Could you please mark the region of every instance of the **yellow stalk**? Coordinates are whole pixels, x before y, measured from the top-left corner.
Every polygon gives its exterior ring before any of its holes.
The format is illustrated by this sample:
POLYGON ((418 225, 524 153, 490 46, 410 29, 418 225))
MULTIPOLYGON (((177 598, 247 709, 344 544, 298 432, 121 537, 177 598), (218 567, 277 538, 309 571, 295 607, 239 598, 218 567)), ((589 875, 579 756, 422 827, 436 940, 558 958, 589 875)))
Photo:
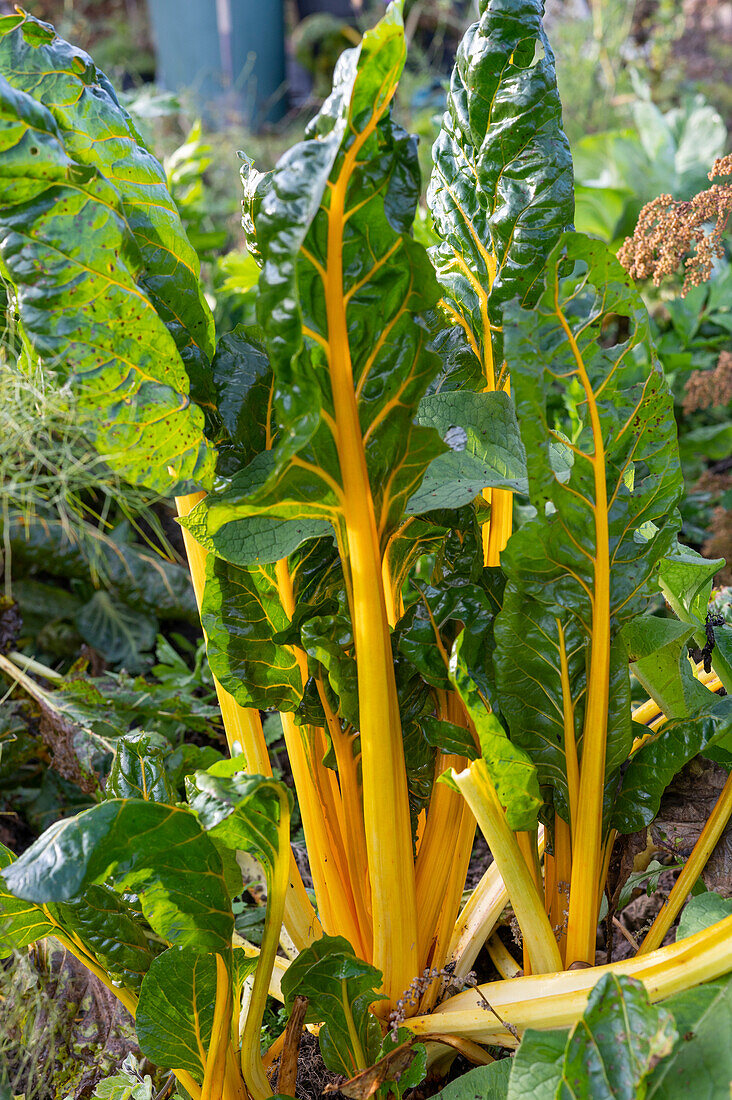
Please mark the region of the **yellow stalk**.
MULTIPOLYGON (((455 861, 463 862, 464 850, 467 846, 469 860, 472 838, 465 843, 462 836, 457 851, 455 846, 462 829, 465 802, 460 794, 438 780, 439 776, 454 769, 462 771, 467 762, 462 756, 438 754, 435 766, 435 779, 430 800, 424 831, 415 866, 419 943, 419 972, 428 965, 428 958, 434 957, 434 944, 437 934, 438 918, 445 902, 447 887, 453 873, 455 861)), ((450 933, 457 915, 456 911, 450 924, 450 933)), ((473 822, 471 831, 473 835, 475 826, 473 822)), ((460 885, 461 893, 465 880, 460 885)))
POLYGON ((269 987, 277 953, 280 929, 283 919, 289 883, 289 859, 290 809, 284 793, 279 793, 279 820, 277 834, 277 854, 268 883, 268 901, 259 963, 255 972, 250 1002, 242 1037, 241 1052, 241 1072, 252 1100, 266 1100, 272 1092, 267 1079, 260 1052, 260 1035, 269 987))
POLYGON ((469 973, 484 943, 495 927, 508 901, 508 893, 495 860, 487 869, 467 901, 456 922, 448 950, 448 962, 455 965, 455 976, 462 979, 469 973))
POLYGON ((340 721, 331 708, 321 680, 317 680, 317 687, 335 754, 344 813, 347 862, 346 872, 349 878, 355 906, 355 916, 359 926, 359 937, 365 953, 359 956, 368 962, 372 954, 373 935, 371 923, 371 901, 362 800, 358 774, 358 761, 354 753, 353 743, 356 735, 343 730, 340 721))
POLYGON ((570 812, 570 821, 573 827, 577 821, 579 792, 579 768, 575 733, 574 706, 572 698, 565 638, 563 625, 560 619, 556 618, 558 634, 561 677, 565 758, 570 812))
POLYGON ((343 235, 347 219, 346 202, 348 187, 361 150, 387 109, 395 88, 385 78, 386 93, 377 102, 372 115, 345 154, 338 176, 331 185, 327 237, 327 258, 324 274, 328 358, 335 416, 335 436, 343 489, 342 504, 347 553, 344 558, 350 568, 353 621, 361 719, 362 775, 365 830, 373 912, 373 963, 383 972, 384 991, 393 1003, 417 973, 417 922, 411 830, 401 728, 381 567, 381 558, 372 495, 368 477, 351 362, 343 276, 343 235))
MULTIPOLYGON (((727 974, 732 970, 732 915, 695 935, 646 955, 601 966, 490 983, 478 987, 482 995, 503 1020, 511 1024, 521 1033, 527 1028, 547 1029, 574 1026, 584 1010, 589 993, 605 973, 626 975, 642 981, 653 1002, 727 974)), ((443 1003, 430 1015, 410 1018, 406 1025, 417 1034, 454 1034, 485 1043, 496 1043, 512 1049, 518 1042, 485 1007, 476 989, 456 995, 443 1003)))
MULTIPOLYGON (((214 677, 214 682, 230 751, 234 755, 243 753, 247 771, 251 774, 271 775, 272 771, 259 713, 256 709, 241 707, 214 677)), ((298 950, 303 950, 322 935, 322 929, 309 899, 293 856, 290 857, 290 886, 288 890, 284 924, 289 935, 298 950)), ((200 613, 205 583, 205 566, 207 551, 183 528, 183 537, 195 596, 200 613)), ((205 495, 201 492, 175 498, 178 514, 185 517, 205 495)))
POLYGON ((559 306, 557 286, 555 293, 555 309, 575 359, 578 376, 585 392, 593 439, 593 451, 589 458, 593 469, 595 501, 593 505, 596 549, 592 603, 592 635, 587 678, 587 694, 582 746, 577 820, 572 822, 573 854, 567 946, 567 962, 594 962, 598 906, 597 882, 601 857, 603 803, 609 695, 610 639, 610 563, 607 492, 604 447, 598 407, 579 348, 559 306))
POLYGON ((545 888, 549 918, 557 940, 560 953, 564 957, 566 943, 571 865, 571 827, 555 813, 554 840, 554 855, 550 858, 545 856, 545 871, 547 875, 547 882, 545 888))
POLYGON ((502 978, 506 980, 515 978, 520 972, 521 968, 513 956, 503 943, 496 931, 489 938, 486 945, 491 959, 502 978))
POLYGON ((732 813, 732 771, 728 777, 716 803, 691 853, 677 879, 669 895, 638 950, 638 955, 643 955, 656 949, 661 945, 667 932, 676 918, 695 883, 699 877, 726 827, 732 813))
MULTIPOLYGON (((281 987, 282 979, 291 961, 278 955, 275 959, 273 968, 268 987, 268 995, 284 1004, 284 997, 281 987)), ((233 946, 241 947, 246 957, 251 958, 259 958, 261 949, 245 940, 235 932, 233 938, 233 946)))
POLYGON ((217 953, 216 959, 217 983, 211 1037, 206 1058, 204 1077, 201 1093, 201 1100, 219 1100, 223 1093, 227 1066, 227 1053, 231 1046, 232 992, 227 965, 222 956, 217 953))
MULTIPOLYGON (((322 763, 327 748, 323 731, 316 727, 297 725, 292 714, 284 712, 281 716, 286 745, 299 802, 314 885, 325 930, 329 935, 344 934, 360 957, 366 958, 366 940, 362 935, 357 907, 350 886, 349 862, 343 840, 347 819, 335 773, 322 763)), ((287 560, 282 558, 275 566, 279 596, 285 612, 291 620, 296 610, 291 576, 287 560)), ((293 647, 304 688, 308 679, 307 654, 298 647, 293 647)))
MULTIPOLYGON (((420 960, 424 959, 424 966, 441 970, 445 965, 457 914, 459 909, 472 850, 472 842, 475 832, 475 820, 467 804, 463 800, 462 811, 462 820, 458 826, 454 858, 446 862, 450 863, 450 873, 444 889, 443 903, 438 915, 433 935, 430 939, 427 956, 420 955, 420 960)), ((422 1014, 430 1011, 436 1001, 442 987, 442 979, 434 979, 421 998, 419 1010, 422 1014)), ((450 842, 449 838, 443 852, 443 861, 450 842)))
POLYGON ((532 875, 520 850, 515 835, 508 826, 505 814, 484 761, 480 758, 460 774, 453 772, 453 777, 473 812, 499 868, 531 958, 532 968, 535 973, 545 973, 560 970, 562 963, 556 941, 543 906, 543 899, 536 887, 532 875))

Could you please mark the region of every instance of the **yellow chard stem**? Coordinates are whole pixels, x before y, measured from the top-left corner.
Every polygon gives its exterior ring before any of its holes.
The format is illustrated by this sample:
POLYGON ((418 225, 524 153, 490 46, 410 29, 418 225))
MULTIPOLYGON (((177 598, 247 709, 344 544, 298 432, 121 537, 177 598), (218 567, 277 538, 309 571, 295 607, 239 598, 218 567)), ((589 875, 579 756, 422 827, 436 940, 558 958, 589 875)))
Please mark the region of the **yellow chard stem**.
POLYGON ((324 278, 328 335, 328 354, 335 419, 335 436, 343 489, 342 505, 351 588, 351 608, 358 673, 364 818, 373 914, 373 964, 383 972, 384 990, 393 1004, 418 972, 416 900, 409 805, 401 726, 381 568, 381 554, 353 379, 343 279, 343 235, 346 223, 346 196, 360 151, 377 126, 393 95, 393 89, 374 107, 373 114, 345 154, 338 176, 332 184, 328 212, 327 261, 324 278))
POLYGON ((232 992, 227 965, 222 956, 217 953, 216 958, 217 984, 211 1037, 207 1053, 204 1077, 201 1093, 201 1100, 218 1100, 224 1092, 224 1083, 227 1067, 227 1053, 231 1045, 232 999, 232 992))
POLYGON ((271 978, 275 963, 289 882, 289 861, 290 811, 286 796, 283 791, 279 796, 279 817, 276 855, 272 872, 268 877, 268 899, 262 943, 247 1015, 242 1037, 241 1054, 241 1072, 252 1100, 266 1100, 272 1093, 264 1068, 260 1051, 260 1034, 271 978))
POLYGON ((556 941, 544 908, 543 901, 513 833, 507 823, 505 814, 484 761, 479 759, 461 773, 453 773, 453 777, 475 816, 497 864, 506 887, 531 958, 533 972, 540 974, 561 970, 562 963, 556 941))
POLYGON ((587 695, 583 734, 577 813, 577 820, 572 822, 572 868, 566 954, 567 962, 594 963, 598 906, 598 877, 600 872, 609 688, 610 647, 610 559, 607 492, 604 445, 597 402, 576 340, 559 306, 557 286, 555 293, 555 310, 573 354, 579 378, 585 393, 593 440, 593 451, 589 458, 593 469, 594 487, 595 566, 592 599, 592 634, 587 677, 587 695))
MULTIPOLYGON (((214 682, 231 755, 243 753, 248 773, 270 776, 272 771, 258 709, 241 707, 214 677, 214 682)), ((322 935, 322 929, 309 899, 293 856, 290 856, 290 888, 287 892, 287 900, 284 924, 289 935, 298 950, 303 950, 322 935)), ((205 565, 207 552, 192 536, 188 530, 183 529, 183 536, 195 596, 200 613, 205 582, 205 565)), ((201 492, 175 498, 179 516, 186 516, 206 494, 201 492)))
POLYGON ((406 1025, 417 1034, 455 1034, 481 1042, 497 1043, 509 1048, 517 1046, 517 1041, 485 1007, 481 994, 502 1019, 522 1032, 528 1027, 546 1029, 573 1026, 583 1013, 590 992, 605 973, 628 975, 643 982, 651 1000, 656 1002, 674 994, 722 976, 732 971, 732 915, 695 935, 646 955, 601 966, 490 983, 457 995, 439 1005, 431 1015, 410 1018, 406 1025))
POLYGON ((638 955, 643 955, 660 947, 667 932, 676 918, 695 883, 699 877, 726 827, 732 813, 732 772, 730 772, 716 804, 674 885, 668 897, 639 948, 638 955))
POLYGON ((463 978, 469 973, 484 943, 495 927, 508 901, 508 892, 501 876, 498 864, 494 861, 488 868, 473 891, 460 914, 454 928, 448 951, 448 961, 455 966, 454 972, 456 977, 463 978))

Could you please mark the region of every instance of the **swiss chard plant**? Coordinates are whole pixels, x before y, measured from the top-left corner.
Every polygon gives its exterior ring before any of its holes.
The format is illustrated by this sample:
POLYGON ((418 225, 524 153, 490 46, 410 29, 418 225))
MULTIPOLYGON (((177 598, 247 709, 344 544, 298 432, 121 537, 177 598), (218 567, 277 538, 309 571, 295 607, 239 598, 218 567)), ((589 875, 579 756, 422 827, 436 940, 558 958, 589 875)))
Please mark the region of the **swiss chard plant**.
MULTIPOLYGON (((142 1052, 173 1071, 193 1098, 265 1097, 274 1089, 265 1071, 277 1055, 291 1090, 292 1032, 261 1056, 258 1037, 268 990, 292 1008, 304 996, 329 1069, 360 1080, 352 1094, 401 1090, 456 1048, 481 1063, 485 1044, 516 1047, 524 1030, 573 1027, 606 968, 594 964, 602 895, 610 911, 632 866, 632 836, 644 835, 673 776, 697 753, 732 764, 732 675, 732 628, 707 622, 708 597, 717 567, 676 543, 681 479, 671 397, 651 345, 648 316, 632 281, 602 242, 573 232, 572 166, 540 0, 484 0, 458 51, 426 198, 440 243, 428 252, 411 233, 421 189, 415 143, 392 114, 406 48, 398 1, 337 65, 332 92, 300 141, 266 174, 244 160, 245 234, 259 267, 256 323, 215 338, 197 267, 161 171, 93 62, 27 14, 0 19, 0 261, 28 356, 69 386, 88 437, 123 476, 175 496, 231 755, 187 780, 188 801, 180 805, 152 744, 142 736, 121 743, 102 802, 46 832, 2 874, 8 943, 55 935, 135 1012, 142 1052), (288 848, 290 794, 272 776, 260 716, 280 712, 315 888, 312 902, 288 848), (234 937, 231 902, 243 885, 236 852, 261 860, 269 886, 267 920, 260 954, 234 937), (522 945, 522 977, 464 989, 486 940, 499 973, 511 979, 520 966, 491 933, 510 902, 522 945), (477 824, 488 841, 494 861, 463 905, 463 893, 477 824), (650 613, 662 592, 675 616, 650 613), (699 640, 706 650, 699 667, 686 654, 699 640)), ((654 1003, 732 971, 732 916, 666 946, 662 943, 731 813, 732 784, 728 783, 665 908, 634 956, 610 971, 643 981, 654 1003)), ((669 1012, 650 1009, 644 1066, 676 1041, 669 1012)), ((554 1044, 567 1065, 583 1058, 574 1035, 554 1044)))

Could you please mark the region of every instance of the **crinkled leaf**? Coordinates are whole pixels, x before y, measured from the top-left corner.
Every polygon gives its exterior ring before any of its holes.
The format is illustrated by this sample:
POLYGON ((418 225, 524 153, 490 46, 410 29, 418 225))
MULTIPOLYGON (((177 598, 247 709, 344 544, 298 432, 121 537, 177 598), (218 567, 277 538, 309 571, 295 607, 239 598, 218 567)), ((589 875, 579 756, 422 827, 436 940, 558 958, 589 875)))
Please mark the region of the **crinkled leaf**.
POLYGON ((246 774, 241 771, 241 761, 235 758, 214 765, 206 772, 198 772, 186 779, 187 798, 206 834, 233 851, 242 850, 251 852, 263 865, 269 882, 279 853, 278 826, 281 795, 292 807, 292 793, 281 783, 271 778, 246 774))
POLYGON ((106 798, 131 798, 160 803, 172 804, 176 801, 166 769, 164 756, 158 739, 141 733, 136 735, 129 735, 117 741, 115 756, 105 788, 106 798))
POLYGON ((430 461, 444 449, 437 433, 415 422, 416 407, 439 368, 439 358, 428 350, 428 331, 418 315, 435 304, 439 290, 425 250, 410 234, 420 188, 416 143, 393 122, 388 109, 404 63, 406 49, 399 5, 392 4, 376 27, 365 34, 360 46, 343 54, 334 73, 334 90, 309 128, 307 137, 284 155, 270 174, 249 181, 253 222, 263 267, 259 283, 258 314, 274 375, 274 447, 221 494, 209 494, 204 503, 209 535, 236 518, 256 514, 284 520, 325 520, 340 529, 344 510, 344 476, 336 442, 353 434, 352 392, 354 388, 378 533, 383 545, 401 518, 430 461))
POLYGON ((106 76, 97 69, 89 56, 58 37, 50 26, 25 13, 21 24, 0 24, 0 68, 14 88, 35 98, 53 117, 69 156, 78 164, 91 167, 110 180, 121 200, 123 214, 142 258, 141 286, 173 337, 193 386, 196 400, 205 401, 210 397, 209 361, 213 353, 213 319, 199 282, 199 260, 188 240, 168 188, 164 169, 146 148, 128 113, 122 108, 106 76))
MULTIPOLYGON (((15 291, 15 303, 24 335, 43 364, 70 380, 83 429, 109 464, 129 479, 163 491, 180 490, 192 481, 207 485, 213 471, 213 456, 204 432, 202 411, 190 403, 188 378, 177 345, 144 289, 145 265, 119 193, 97 167, 78 161, 66 146, 67 134, 48 110, 23 91, 15 89, 2 77, 0 81, 0 150, 3 168, 0 177, 0 269, 15 291)), ((92 77, 89 89, 79 84, 88 104, 109 94, 92 77)), ((120 147, 117 171, 124 171, 125 149, 120 147)), ((115 140, 103 146, 112 157, 115 140)), ((10 37, 0 38, 0 56, 10 37)), ((76 123, 83 134, 86 125, 80 118, 76 123)))
POLYGON ((462 755, 469 760, 477 759, 479 754, 470 731, 453 723, 428 716, 422 719, 422 727, 425 738, 429 744, 439 749, 441 753, 462 755))
POLYGON ((119 890, 140 894, 143 913, 153 929, 160 935, 179 946, 193 946, 198 951, 223 950, 230 945, 233 928, 233 917, 220 856, 192 813, 184 809, 151 802, 113 799, 51 826, 3 875, 7 888, 18 898, 39 904, 74 900, 92 883, 112 885, 119 890))
POLYGON ((719 698, 710 692, 706 711, 692 718, 683 718, 668 723, 661 728, 657 735, 634 754, 624 775, 614 811, 614 826, 624 833, 631 833, 650 824, 657 814, 662 794, 675 775, 695 756, 723 743, 728 750, 732 747, 732 699, 728 697, 719 698))
POLYGON ((299 667, 291 648, 274 642, 274 637, 289 626, 289 619, 280 602, 274 565, 260 565, 247 568, 235 566, 210 554, 206 567, 206 581, 201 612, 202 622, 208 641, 208 658, 212 673, 243 707, 296 711, 302 697, 302 679, 299 667))
POLYGON ((248 462, 267 446, 272 378, 272 371, 266 351, 261 341, 261 333, 256 327, 239 325, 232 331, 223 335, 218 341, 212 365, 212 374, 217 396, 218 412, 232 442, 237 445, 237 456, 243 462, 248 462))
POLYGON ((672 1014, 666 1008, 650 1004, 647 991, 640 982, 622 975, 607 974, 599 981, 590 994, 583 1016, 573 1030, 567 1043, 561 1071, 561 1080, 556 1094, 557 1100, 635 1100, 643 1094, 643 1084, 659 1060, 669 1054, 678 1035, 672 1014))
POLYGON ((298 994, 308 996, 308 1009, 306 1022, 322 1022, 319 1035, 321 1051, 328 1070, 352 1077, 360 1069, 350 1036, 354 1031, 368 1064, 375 1062, 381 1042, 381 1032, 377 1021, 369 1011, 369 1006, 380 999, 381 972, 356 957, 349 943, 342 937, 323 936, 303 952, 291 963, 282 979, 282 987, 286 1009, 291 1009, 294 998, 298 994))
POLYGON ((427 395, 419 405, 418 422, 435 428, 450 450, 434 459, 428 468, 420 487, 408 503, 407 513, 416 514, 443 508, 459 508, 469 503, 487 487, 512 489, 519 492, 527 492, 525 455, 511 398, 504 392, 474 393, 467 391, 450 391, 427 395))
POLYGON ((400 651, 433 687, 444 690, 450 689, 449 660, 453 642, 463 626, 480 625, 484 633, 491 623, 492 611, 486 591, 479 585, 446 581, 442 585, 418 587, 418 601, 405 614, 398 625, 398 645, 400 651))
POLYGON ((727 1100, 732 1079, 732 1046, 725 1040, 732 1028, 732 980, 728 977, 720 981, 710 982, 671 997, 664 1002, 664 1007, 672 1013, 676 1023, 678 1038, 670 1055, 661 1061, 650 1076, 645 1100, 723 1100, 727 1100))
POLYGON ((200 953, 191 948, 174 947, 166 951, 154 960, 143 982, 135 1019, 136 1032, 141 1051, 157 1065, 186 1070, 199 1084, 203 1078, 206 1054, 210 1043, 216 995, 217 977, 215 955, 200 953))
POLYGON ((707 928, 732 914, 732 899, 723 897, 711 890, 691 898, 683 908, 676 931, 676 942, 707 928))
POLYGON ((480 742, 481 754, 497 792, 499 800, 506 810, 506 820, 512 830, 530 830, 536 828, 538 811, 541 805, 537 770, 529 755, 509 739, 498 717, 488 709, 488 704, 471 675, 462 654, 465 631, 454 644, 450 662, 450 679, 457 690, 473 723, 480 742))
POLYGON ((123 900, 112 889, 95 885, 88 888, 81 899, 72 902, 60 903, 56 908, 63 925, 78 935, 91 950, 113 981, 119 981, 128 988, 139 990, 144 976, 152 963, 153 956, 143 930, 128 910, 123 900))
POLYGON ((682 618, 684 612, 698 622, 703 622, 707 611, 714 575, 724 566, 724 559, 706 559, 691 548, 675 541, 668 552, 659 562, 658 579, 661 591, 682 618))
POLYGON ((503 358, 500 332, 502 304, 516 297, 529 305, 537 295, 536 286, 546 258, 563 229, 571 224, 573 216, 573 176, 569 145, 564 134, 552 52, 542 26, 543 0, 481 0, 479 20, 468 29, 458 50, 441 131, 433 149, 434 167, 427 195, 441 244, 431 252, 444 293, 444 302, 451 319, 463 329, 490 389, 494 389, 503 358))
POLYGON ((527 460, 531 501, 538 513, 515 532, 500 560, 508 581, 495 628, 495 665, 502 713, 508 721, 512 740, 537 762, 544 794, 567 820, 565 731, 571 728, 580 757, 588 691, 603 683, 597 676, 588 682, 587 670, 592 646, 609 666, 608 695, 594 705, 607 716, 605 776, 608 790, 614 789, 618 772, 631 747, 630 704, 627 656, 617 633, 624 622, 641 611, 651 592, 650 579, 660 558, 667 552, 676 530, 674 507, 682 491, 671 395, 657 362, 632 362, 633 349, 650 341, 649 319, 640 296, 614 257, 601 242, 566 233, 547 262, 546 287, 531 312, 513 304, 504 311, 506 351, 527 460), (555 405, 568 398, 574 386, 579 429, 573 437, 574 458, 568 482, 557 477, 548 458, 556 434, 555 405), (604 324, 611 316, 627 318, 627 336, 609 347, 604 324))

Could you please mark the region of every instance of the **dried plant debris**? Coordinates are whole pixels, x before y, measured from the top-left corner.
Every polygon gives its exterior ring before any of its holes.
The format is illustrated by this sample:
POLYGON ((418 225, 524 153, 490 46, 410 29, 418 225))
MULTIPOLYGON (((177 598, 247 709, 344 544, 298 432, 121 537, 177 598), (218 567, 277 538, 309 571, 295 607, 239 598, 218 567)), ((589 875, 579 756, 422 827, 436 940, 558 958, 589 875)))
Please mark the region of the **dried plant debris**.
MULTIPOLYGON (((663 278, 676 272, 682 262, 685 273, 682 296, 693 286, 699 285, 710 278, 715 260, 724 257, 722 238, 732 211, 732 179, 724 179, 686 201, 675 200, 670 194, 660 195, 642 208, 634 233, 624 243, 618 253, 618 259, 634 279, 642 280, 651 279, 657 287, 663 278)), ((716 159, 709 175, 709 180, 732 176, 732 153, 716 159)))
POLYGON ((715 406, 722 407, 732 403, 732 352, 722 351, 714 369, 710 370, 699 370, 691 373, 686 383, 682 406, 685 413, 708 409, 715 406))

